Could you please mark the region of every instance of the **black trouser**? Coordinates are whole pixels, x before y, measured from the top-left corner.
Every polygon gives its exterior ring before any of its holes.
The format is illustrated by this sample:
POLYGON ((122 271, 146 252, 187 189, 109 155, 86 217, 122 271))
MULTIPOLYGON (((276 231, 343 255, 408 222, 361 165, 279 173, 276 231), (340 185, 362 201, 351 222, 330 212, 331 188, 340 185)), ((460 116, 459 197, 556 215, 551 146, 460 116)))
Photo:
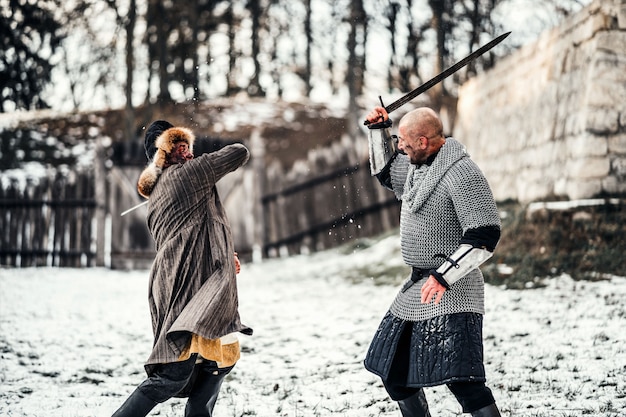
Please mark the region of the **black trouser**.
POLYGON ((471 413, 495 403, 495 400, 490 389, 486 386, 484 382, 458 382, 447 384, 448 389, 453 393, 462 407, 464 413, 471 413))
POLYGON ((207 361, 196 363, 196 354, 188 360, 160 365, 154 374, 143 381, 114 415, 116 417, 135 417, 147 415, 153 407, 173 397, 188 397, 185 413, 185 417, 210 417, 216 402, 222 382, 227 374, 231 371, 233 367, 225 368, 218 368, 215 362, 207 361))
MULTIPOLYGON (((383 381, 385 388, 393 400, 398 401, 404 400, 419 393, 422 388, 418 387, 407 387, 406 383, 408 375, 409 363, 409 351, 410 347, 412 326, 405 323, 391 367, 390 373, 387 379, 383 381)), ((447 386, 454 395, 462 407, 464 413, 470 413, 496 402, 490 390, 483 382, 458 382, 446 384, 447 386)))

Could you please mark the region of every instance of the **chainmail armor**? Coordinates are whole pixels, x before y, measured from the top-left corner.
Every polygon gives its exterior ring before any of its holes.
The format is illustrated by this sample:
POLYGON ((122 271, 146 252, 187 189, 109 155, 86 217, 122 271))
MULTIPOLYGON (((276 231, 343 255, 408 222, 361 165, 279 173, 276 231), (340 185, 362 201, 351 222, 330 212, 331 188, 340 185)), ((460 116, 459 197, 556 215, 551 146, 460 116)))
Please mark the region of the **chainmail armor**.
MULTIPOLYGON (((407 265, 423 269, 436 269, 445 261, 441 258, 432 258, 436 254, 452 254, 458 247, 463 234, 468 230, 486 226, 500 226, 500 220, 492 193, 486 180, 479 168, 469 157, 463 145, 452 138, 448 138, 431 165, 412 165, 406 155, 398 155, 391 167, 391 184, 396 195, 402 202, 400 227, 401 249, 403 260, 407 265)), ((445 292, 440 304, 422 304, 420 290, 427 278, 423 278, 405 292, 399 292, 390 309, 391 313, 401 319, 412 321, 424 320, 441 315, 468 312, 484 314, 484 283, 482 274, 479 269, 474 269, 445 292)))

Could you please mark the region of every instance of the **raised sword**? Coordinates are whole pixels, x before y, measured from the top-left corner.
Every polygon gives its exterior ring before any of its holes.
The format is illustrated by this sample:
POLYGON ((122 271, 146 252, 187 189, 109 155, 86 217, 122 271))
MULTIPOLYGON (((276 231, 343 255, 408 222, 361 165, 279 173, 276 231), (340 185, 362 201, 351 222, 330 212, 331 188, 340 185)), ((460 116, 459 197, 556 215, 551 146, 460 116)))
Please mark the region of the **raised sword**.
MULTIPOLYGON (((511 32, 509 31, 495 38, 488 43, 471 53, 466 57, 456 63, 421 85, 387 106, 383 106, 388 113, 392 112, 421 94, 431 88, 436 84, 453 74, 504 40, 511 32)), ((369 120, 365 120, 364 123, 366 125, 370 124, 369 120)))

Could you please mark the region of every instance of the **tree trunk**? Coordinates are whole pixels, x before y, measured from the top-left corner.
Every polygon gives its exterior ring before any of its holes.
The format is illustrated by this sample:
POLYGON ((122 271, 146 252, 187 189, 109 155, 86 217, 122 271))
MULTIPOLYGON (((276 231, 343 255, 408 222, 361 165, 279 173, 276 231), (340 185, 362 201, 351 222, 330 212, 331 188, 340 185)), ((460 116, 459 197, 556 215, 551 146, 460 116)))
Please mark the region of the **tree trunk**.
POLYGON ((387 13, 387 17, 389 21, 387 26, 390 36, 390 43, 391 53, 389 63, 389 70, 387 73, 387 84, 391 90, 395 87, 399 87, 403 90, 402 85, 404 81, 402 77, 401 63, 399 62, 397 49, 396 48, 396 20, 399 9, 399 4, 395 3, 392 3, 389 8, 387 13))
POLYGON ((225 15, 225 20, 228 27, 229 51, 229 67, 227 77, 227 90, 226 95, 229 96, 236 94, 239 90, 236 83, 236 76, 235 72, 236 68, 236 49, 235 42, 236 32, 234 11, 231 3, 229 3, 228 9, 225 15))
MULTIPOLYGON (((445 36, 446 34, 444 24, 445 1, 435 0, 428 0, 432 11, 431 27, 435 30, 437 42, 436 49, 437 51, 434 62, 433 75, 439 74, 444 68, 444 57, 446 56, 445 43, 445 36)), ((446 93, 445 87, 442 81, 431 88, 429 92, 433 106, 438 111, 442 102, 442 98, 446 93)))
POLYGON ((306 96, 310 97, 312 89, 312 72, 311 53, 313 42, 312 30, 311 21, 311 0, 305 0, 306 14, 304 24, 306 39, 307 39, 306 46, 306 67, 304 72, 303 77, 305 84, 306 92, 306 96))
POLYGON ((346 82, 348 87, 349 97, 349 103, 348 110, 349 118, 355 123, 351 123, 348 132, 353 138, 360 133, 357 125, 359 118, 359 108, 357 104, 357 98, 362 94, 363 88, 363 75, 365 63, 365 38, 367 31, 367 18, 363 6, 362 0, 355 0, 351 2, 351 9, 349 17, 350 21, 350 31, 347 42, 347 46, 349 54, 348 63, 348 68, 346 76, 346 82), (357 46, 360 46, 361 53, 357 55, 357 46))
POLYGON ((198 2, 198 0, 194 0, 189 2, 190 13, 189 18, 192 34, 191 40, 192 62, 193 62, 190 74, 193 91, 193 101, 195 105, 198 105, 200 98, 199 73, 199 58, 198 54, 199 50, 198 40, 199 28, 198 17, 200 13, 198 2))
POLYGON ((259 45, 259 36, 260 24, 263 11, 258 1, 250 1, 247 5, 251 15, 252 25, 252 37, 251 41, 252 57, 254 64, 255 70, 251 80, 249 81, 248 88, 248 94, 253 97, 263 97, 265 94, 259 83, 259 77, 261 70, 259 59, 260 48, 259 45))
POLYGON ((153 3, 155 11, 154 18, 155 16, 156 38, 157 46, 156 44, 157 57, 159 64, 159 84, 160 88, 158 98, 159 102, 171 102, 171 97, 168 86, 169 84, 169 77, 167 71, 168 60, 167 51, 167 46, 166 42, 167 34, 165 22, 165 9, 162 2, 159 0, 153 0, 153 3))
POLYGON ((126 136, 127 140, 132 140, 134 137, 134 126, 135 122, 134 109, 132 101, 133 90, 134 56, 134 50, 133 46, 134 40, 134 32, 136 21, 136 0, 130 0, 128 15, 126 25, 126 78, 125 93, 126 99, 125 114, 126 124, 126 136))

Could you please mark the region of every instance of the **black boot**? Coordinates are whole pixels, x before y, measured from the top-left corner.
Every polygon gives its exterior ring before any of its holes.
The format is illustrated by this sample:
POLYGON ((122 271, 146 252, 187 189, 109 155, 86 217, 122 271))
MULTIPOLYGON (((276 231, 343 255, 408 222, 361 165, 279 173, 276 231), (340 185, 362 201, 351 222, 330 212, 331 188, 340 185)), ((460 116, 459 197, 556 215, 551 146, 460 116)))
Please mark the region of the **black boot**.
POLYGON ((492 404, 490 405, 482 408, 471 413, 471 417, 501 417, 501 415, 496 405, 492 404))
POLYGON ((216 370, 218 369, 201 370, 197 378, 189 395, 185 410, 185 417, 211 417, 213 414, 213 410, 218 397, 221 386, 223 381, 232 368, 216 370))
POLYGON ((114 413, 112 417, 145 417, 158 403, 145 396, 139 389, 136 389, 127 399, 119 409, 114 413))
POLYGON ((399 408, 403 417, 431 417, 429 410, 428 405, 425 394, 423 389, 420 389, 419 392, 403 400, 398 401, 399 408))

